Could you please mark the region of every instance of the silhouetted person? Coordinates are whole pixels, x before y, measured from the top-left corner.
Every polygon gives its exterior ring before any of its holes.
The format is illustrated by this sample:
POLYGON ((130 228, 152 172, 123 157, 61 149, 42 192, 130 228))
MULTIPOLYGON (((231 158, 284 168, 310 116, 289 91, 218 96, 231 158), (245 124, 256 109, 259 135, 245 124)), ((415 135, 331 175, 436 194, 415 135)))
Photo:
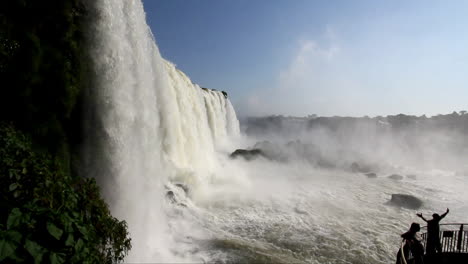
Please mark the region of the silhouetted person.
POLYGON ((424 264, 423 257, 424 250, 421 242, 417 238, 416 233, 420 231, 420 225, 417 223, 412 223, 410 229, 405 233, 401 235, 405 243, 405 245, 398 251, 397 258, 397 264, 401 264, 407 262, 409 257, 409 252, 411 252, 414 259, 415 264, 424 264), (402 257, 407 261, 403 262, 402 257))
POLYGON ((442 252, 442 249, 439 236, 440 229, 439 226, 439 222, 449 213, 449 209, 447 208, 446 212, 444 214, 440 215, 435 213, 431 216, 433 216, 433 219, 429 220, 427 220, 423 217, 421 213, 417 214, 416 215, 422 219, 426 222, 427 222, 427 237, 426 254, 431 255, 429 254, 434 254, 437 252, 442 252))

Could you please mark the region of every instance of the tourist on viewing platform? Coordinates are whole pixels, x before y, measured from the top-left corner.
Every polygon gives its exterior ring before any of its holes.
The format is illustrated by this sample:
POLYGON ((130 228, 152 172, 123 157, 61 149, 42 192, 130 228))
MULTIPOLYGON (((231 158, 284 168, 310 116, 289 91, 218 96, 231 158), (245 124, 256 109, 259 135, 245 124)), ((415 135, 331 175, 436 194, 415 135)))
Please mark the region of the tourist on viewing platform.
POLYGON ((440 215, 435 213, 431 216, 434 218, 430 220, 426 220, 421 213, 415 214, 422 219, 426 222, 427 222, 427 237, 426 254, 431 255, 429 254, 434 254, 437 252, 441 253, 442 251, 439 234, 440 230, 439 226, 439 222, 449 213, 449 209, 447 208, 446 212, 444 214, 440 215))
POLYGON ((396 264, 407 263, 409 256, 410 251, 414 259, 415 264, 424 264, 423 257, 424 249, 421 243, 417 237, 417 234, 420 230, 420 225, 417 223, 411 223, 410 230, 401 235, 405 243, 403 247, 398 251, 396 264))

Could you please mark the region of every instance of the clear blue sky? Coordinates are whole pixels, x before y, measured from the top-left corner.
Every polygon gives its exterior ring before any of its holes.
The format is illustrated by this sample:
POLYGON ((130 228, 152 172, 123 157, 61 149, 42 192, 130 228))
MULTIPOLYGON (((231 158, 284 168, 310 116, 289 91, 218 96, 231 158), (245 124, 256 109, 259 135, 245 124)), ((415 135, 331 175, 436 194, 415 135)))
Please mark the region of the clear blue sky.
POLYGON ((276 114, 303 116, 310 114, 353 116, 399 114, 431 115, 468 109, 468 1, 370 1, 256 0, 144 0, 147 19, 163 57, 173 62, 195 82, 202 86, 227 91, 237 111, 241 116, 276 114))

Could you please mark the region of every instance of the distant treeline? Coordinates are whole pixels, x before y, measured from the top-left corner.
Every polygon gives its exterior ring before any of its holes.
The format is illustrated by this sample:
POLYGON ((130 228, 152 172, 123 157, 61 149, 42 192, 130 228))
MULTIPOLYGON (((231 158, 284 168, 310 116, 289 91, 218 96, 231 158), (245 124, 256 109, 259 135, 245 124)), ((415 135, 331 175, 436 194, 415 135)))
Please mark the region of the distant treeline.
POLYGON ((407 115, 402 114, 396 115, 391 115, 384 117, 380 116, 371 118, 369 117, 341 117, 337 116, 331 117, 321 117, 313 115, 306 117, 287 117, 283 116, 251 117, 247 118, 244 124, 247 135, 259 135, 273 131, 279 132, 282 131, 289 131, 293 128, 298 128, 303 131, 306 130, 311 130, 319 127, 328 129, 332 131, 336 131, 341 129, 348 130, 354 127, 375 127, 396 132, 400 130, 419 130, 422 132, 429 130, 444 130, 466 134, 468 135, 468 114, 465 110, 445 115, 437 115, 432 117, 407 115))
POLYGON ((79 151, 83 138, 83 99, 89 84, 87 79, 88 67, 86 44, 85 24, 91 20, 83 0, 8 0, 0 2, 0 208, 0 263, 113 263, 121 260, 130 248, 126 223, 113 218, 100 195, 99 189, 93 179, 86 179, 76 173, 80 158, 79 151))

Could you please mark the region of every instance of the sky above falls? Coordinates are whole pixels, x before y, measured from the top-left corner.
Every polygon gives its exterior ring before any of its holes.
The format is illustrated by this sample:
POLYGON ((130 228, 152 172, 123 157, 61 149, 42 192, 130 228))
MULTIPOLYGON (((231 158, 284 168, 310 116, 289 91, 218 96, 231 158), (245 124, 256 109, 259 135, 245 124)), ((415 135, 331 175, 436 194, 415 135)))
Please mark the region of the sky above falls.
POLYGON ((163 57, 173 62, 196 83, 203 87, 227 91, 239 117, 278 114, 300 116, 315 114, 325 116, 370 116, 400 114, 427 115, 444 114, 468 109, 468 1, 327 1, 293 0, 143 0, 147 19, 163 57))

